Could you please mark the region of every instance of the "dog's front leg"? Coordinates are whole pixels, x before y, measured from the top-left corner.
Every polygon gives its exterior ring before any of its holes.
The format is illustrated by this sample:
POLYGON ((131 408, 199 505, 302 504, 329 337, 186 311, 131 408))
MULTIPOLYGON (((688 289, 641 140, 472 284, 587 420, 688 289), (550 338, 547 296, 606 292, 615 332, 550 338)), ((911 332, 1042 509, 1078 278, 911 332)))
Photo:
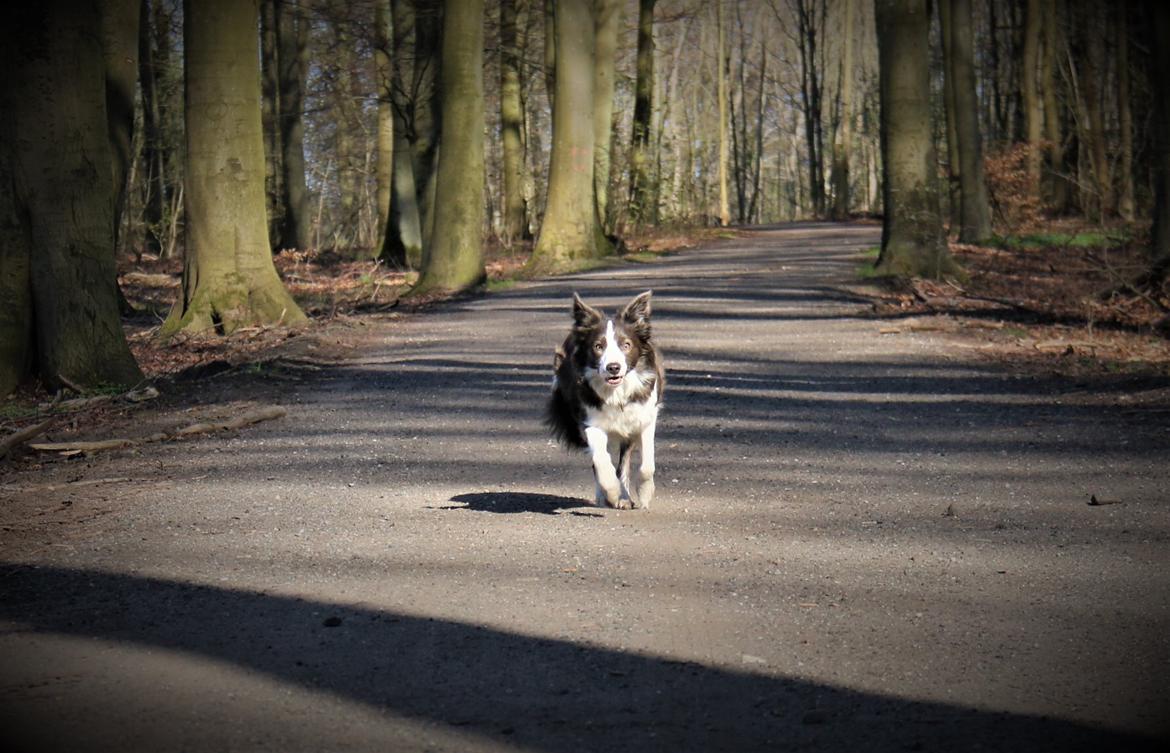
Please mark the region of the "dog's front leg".
POLYGON ((596 485, 596 500, 598 504, 604 503, 616 508, 628 507, 630 503, 622 498, 620 481, 609 451, 609 439, 606 432, 596 427, 587 427, 584 432, 592 461, 596 485))
POLYGON ((641 459, 640 466, 640 476, 637 495, 636 507, 648 509, 655 492, 654 474, 655 470, 655 424, 652 423, 642 431, 639 443, 641 459))

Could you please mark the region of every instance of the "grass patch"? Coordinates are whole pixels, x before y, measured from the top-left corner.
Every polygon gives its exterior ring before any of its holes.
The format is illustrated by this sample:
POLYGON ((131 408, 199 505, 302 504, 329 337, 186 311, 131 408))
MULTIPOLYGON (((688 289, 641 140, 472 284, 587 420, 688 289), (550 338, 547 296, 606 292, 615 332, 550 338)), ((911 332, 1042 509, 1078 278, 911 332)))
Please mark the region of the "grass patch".
POLYGON ((1071 233, 1034 233, 993 237, 993 244, 1001 248, 1019 250, 1068 247, 1079 248, 1109 248, 1124 244, 1129 240, 1129 233, 1124 230, 1094 230, 1071 233))

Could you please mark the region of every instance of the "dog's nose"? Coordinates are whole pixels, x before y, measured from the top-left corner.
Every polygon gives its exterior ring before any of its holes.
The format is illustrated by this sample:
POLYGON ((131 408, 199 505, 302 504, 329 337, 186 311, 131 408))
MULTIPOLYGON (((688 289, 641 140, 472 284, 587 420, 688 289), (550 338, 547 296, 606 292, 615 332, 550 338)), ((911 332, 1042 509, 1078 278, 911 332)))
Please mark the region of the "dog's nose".
POLYGON ((621 370, 621 364, 617 363, 610 363, 606 365, 606 371, 611 375, 615 376, 619 374, 621 370))

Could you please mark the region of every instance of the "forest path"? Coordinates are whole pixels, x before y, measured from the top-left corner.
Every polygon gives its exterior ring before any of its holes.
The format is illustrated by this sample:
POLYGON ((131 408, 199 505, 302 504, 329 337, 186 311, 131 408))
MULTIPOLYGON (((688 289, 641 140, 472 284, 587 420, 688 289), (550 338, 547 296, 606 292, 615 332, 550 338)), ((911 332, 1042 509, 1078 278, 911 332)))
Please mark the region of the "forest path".
POLYGON ((12 498, 0 541, 0 732, 31 750, 448 750, 452 751, 1047 750, 1155 749, 1170 716, 1164 681, 1170 665, 1170 437, 1163 416, 1118 409, 1115 397, 1062 378, 1022 378, 968 361, 928 333, 882 336, 864 304, 839 290, 879 232, 870 224, 770 227, 661 260, 544 281, 442 306, 377 329, 379 345, 359 359, 280 389, 290 417, 238 433, 95 457, 68 473, 111 482, 78 489, 64 502, 12 498), (653 287, 655 331, 667 359, 668 386, 658 439, 658 496, 650 512, 591 508, 592 479, 585 457, 552 446, 539 420, 551 376, 551 351, 568 330, 570 291, 610 309, 653 287), (1088 507, 1090 493, 1123 503, 1088 507))

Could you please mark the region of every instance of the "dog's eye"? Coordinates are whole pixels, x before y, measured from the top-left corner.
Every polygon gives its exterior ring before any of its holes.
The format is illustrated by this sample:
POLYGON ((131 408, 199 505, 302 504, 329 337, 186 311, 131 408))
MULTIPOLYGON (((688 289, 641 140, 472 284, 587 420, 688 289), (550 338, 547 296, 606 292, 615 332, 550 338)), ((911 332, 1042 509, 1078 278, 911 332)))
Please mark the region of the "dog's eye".
POLYGON ((594 350, 600 354, 604 349, 604 344, 600 341, 594 343, 594 350))
POLYGON ((632 342, 626 341, 622 343, 621 348, 623 352, 629 352, 632 348, 632 342))

